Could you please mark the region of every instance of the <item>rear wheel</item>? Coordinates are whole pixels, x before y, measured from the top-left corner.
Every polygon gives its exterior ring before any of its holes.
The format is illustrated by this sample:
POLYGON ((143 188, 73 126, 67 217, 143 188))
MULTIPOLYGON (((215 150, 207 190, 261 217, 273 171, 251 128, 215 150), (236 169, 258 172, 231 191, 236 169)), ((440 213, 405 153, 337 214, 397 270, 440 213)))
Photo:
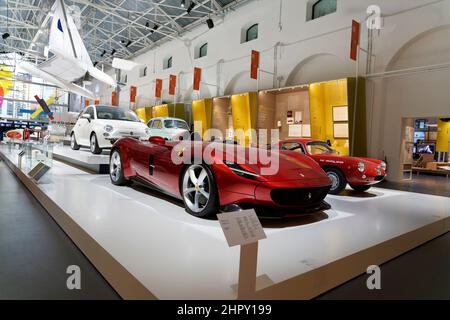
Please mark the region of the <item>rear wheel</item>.
POLYGON ((360 192, 364 192, 368 191, 371 187, 372 186, 364 185, 357 186, 353 185, 350 185, 353 190, 360 192))
POLYGON ((94 154, 100 154, 102 153, 102 149, 99 147, 97 138, 95 133, 94 132, 91 136, 90 141, 90 151, 94 154))
POLYGON ((75 150, 79 150, 80 149, 80 145, 78 145, 78 144, 75 137, 75 134, 76 133, 72 132, 70 141, 71 149, 75 150))
POLYGON ((124 177, 123 168, 122 162, 120 154, 118 150, 114 150, 111 155, 110 160, 110 176, 111 182, 115 185, 126 185, 129 181, 124 177))
POLYGON ((184 171, 181 183, 181 191, 186 210, 190 214, 197 217, 206 217, 218 213, 219 205, 216 184, 212 173, 208 166, 204 165, 191 165, 184 171))
POLYGON ((332 186, 329 193, 332 194, 336 195, 341 193, 345 188, 347 184, 347 181, 343 173, 339 169, 333 168, 326 168, 325 171, 332 182, 332 186))

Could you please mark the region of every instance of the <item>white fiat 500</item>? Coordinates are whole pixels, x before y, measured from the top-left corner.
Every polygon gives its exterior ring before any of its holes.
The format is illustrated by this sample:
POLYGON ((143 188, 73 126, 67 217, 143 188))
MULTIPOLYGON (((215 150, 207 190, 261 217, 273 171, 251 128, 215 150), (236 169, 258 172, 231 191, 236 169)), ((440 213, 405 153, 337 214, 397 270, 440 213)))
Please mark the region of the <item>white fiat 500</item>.
POLYGON ((150 130, 150 136, 158 136, 170 141, 179 136, 189 133, 189 128, 188 124, 183 120, 178 118, 163 117, 159 118, 154 118, 148 122, 148 126, 150 130))
POLYGON ((110 148, 115 141, 122 137, 131 137, 139 139, 148 139, 150 136, 150 130, 137 116, 134 112, 117 107, 103 106, 87 106, 81 113, 71 133, 71 148, 74 150, 79 150, 81 146, 89 147, 93 154, 100 154, 102 150, 110 148))

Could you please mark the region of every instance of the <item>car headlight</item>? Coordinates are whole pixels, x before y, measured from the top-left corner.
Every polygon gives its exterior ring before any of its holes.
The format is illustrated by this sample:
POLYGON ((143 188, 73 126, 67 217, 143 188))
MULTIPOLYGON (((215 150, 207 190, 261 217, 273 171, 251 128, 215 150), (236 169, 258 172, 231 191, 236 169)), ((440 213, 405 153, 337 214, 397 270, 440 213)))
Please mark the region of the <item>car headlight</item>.
POLYGON ((113 126, 110 125, 106 125, 104 128, 105 131, 110 133, 111 132, 114 130, 113 126))
POLYGON ((387 167, 387 166, 386 162, 383 161, 380 166, 380 168, 386 171, 387 167))
POLYGON ((228 161, 224 161, 224 164, 233 171, 237 175, 248 179, 255 180, 259 175, 253 172, 251 172, 243 168, 238 164, 233 162, 228 161))
POLYGON ((362 173, 363 172, 365 171, 365 163, 363 162, 359 162, 358 165, 357 170, 358 168, 358 171, 362 173))

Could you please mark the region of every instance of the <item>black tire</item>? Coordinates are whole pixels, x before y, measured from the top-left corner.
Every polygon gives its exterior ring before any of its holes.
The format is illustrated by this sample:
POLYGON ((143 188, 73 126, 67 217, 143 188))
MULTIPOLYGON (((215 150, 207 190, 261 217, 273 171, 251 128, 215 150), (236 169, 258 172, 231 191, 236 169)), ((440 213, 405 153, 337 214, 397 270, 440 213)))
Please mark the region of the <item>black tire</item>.
MULTIPOLYGON (((180 185, 180 189, 186 211, 193 216, 203 218, 219 213, 219 200, 216 182, 213 174, 209 166, 202 164, 193 164, 186 167, 181 176, 180 185), (197 184, 197 190, 185 195, 186 189, 195 189, 196 188, 191 179, 189 173, 190 168, 195 170, 193 171, 199 172, 197 178, 200 178, 202 170, 206 171, 206 176, 203 181, 207 181, 208 185, 204 184, 201 188, 197 184), (201 203, 199 204, 204 206, 198 210, 193 210, 191 206, 195 205, 193 201, 198 193, 202 193, 203 190, 210 195, 206 203, 201 203), (186 188, 186 180, 187 178, 190 185, 186 188), (196 194, 192 197, 192 193, 196 194)), ((206 197, 200 194, 201 199, 197 200, 198 204, 202 199, 205 202, 206 197)))
POLYGON ((102 153, 102 149, 99 147, 97 138, 95 133, 92 133, 90 139, 90 151, 94 154, 100 154, 102 153))
POLYGON ((341 193, 346 187, 347 183, 345 176, 342 172, 342 171, 336 168, 326 168, 325 171, 332 181, 333 183, 332 187, 329 192, 330 194, 337 195, 341 193))
POLYGON ((371 187, 370 185, 365 185, 359 186, 351 185, 350 183, 351 188, 356 191, 360 192, 364 192, 368 191, 371 187))
POLYGON ((111 153, 110 160, 110 165, 109 163, 110 172, 110 179, 113 184, 119 186, 129 185, 129 181, 124 177, 123 168, 123 164, 121 158, 120 152, 116 149, 111 153), (117 155, 118 159, 116 157, 117 155))
POLYGON ((71 149, 74 150, 79 150, 80 148, 80 144, 79 146, 76 140, 75 133, 73 132, 72 131, 70 145, 71 145, 71 149))

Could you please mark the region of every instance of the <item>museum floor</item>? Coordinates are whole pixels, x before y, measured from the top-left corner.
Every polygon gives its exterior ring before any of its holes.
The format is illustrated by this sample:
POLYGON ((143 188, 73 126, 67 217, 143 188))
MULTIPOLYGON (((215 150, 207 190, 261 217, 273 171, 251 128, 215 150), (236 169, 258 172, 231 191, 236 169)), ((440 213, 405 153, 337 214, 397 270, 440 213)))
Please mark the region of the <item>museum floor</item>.
POLYGON ((0 292, 0 299, 120 299, 116 293, 44 209, 33 196, 18 180, 4 163, 0 160, 0 292), (67 266, 76 265, 80 267, 82 274, 82 290, 67 290, 66 281, 69 276, 66 272, 67 266))
MULTIPOLYGON (((0 299, 118 299, 119 297, 92 265, 35 199, 4 164, 0 161, 0 262, 0 288, 0 299), (70 265, 79 265, 82 271, 82 291, 69 291, 66 287, 66 268, 70 265)), ((365 286, 366 276, 359 277, 323 295, 320 299, 396 299, 409 298, 416 299, 423 298, 444 299, 449 298, 450 277, 448 271, 450 264, 450 233, 426 244, 385 264, 382 268, 382 290, 378 292, 369 292, 365 286)))

